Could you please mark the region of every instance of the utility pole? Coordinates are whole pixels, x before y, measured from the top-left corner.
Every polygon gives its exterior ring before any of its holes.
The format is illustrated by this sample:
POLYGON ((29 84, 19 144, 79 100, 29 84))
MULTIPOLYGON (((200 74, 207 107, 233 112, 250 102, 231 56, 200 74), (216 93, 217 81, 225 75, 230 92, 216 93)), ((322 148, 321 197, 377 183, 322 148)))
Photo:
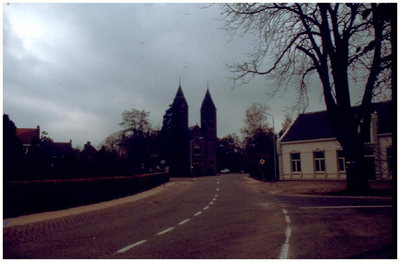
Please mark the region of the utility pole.
POLYGON ((276 147, 275 130, 274 121, 274 117, 273 115, 266 112, 265 113, 265 114, 270 115, 272 117, 273 123, 273 148, 274 154, 273 152, 274 158, 274 181, 277 181, 277 169, 276 164, 277 166, 276 159, 276 147))

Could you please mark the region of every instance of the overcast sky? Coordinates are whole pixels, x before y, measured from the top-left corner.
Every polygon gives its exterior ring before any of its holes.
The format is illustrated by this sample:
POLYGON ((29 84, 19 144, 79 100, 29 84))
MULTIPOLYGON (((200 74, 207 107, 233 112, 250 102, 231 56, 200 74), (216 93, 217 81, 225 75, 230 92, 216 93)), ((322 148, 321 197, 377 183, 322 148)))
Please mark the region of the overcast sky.
MULTIPOLYGON (((295 103, 291 92, 268 101, 266 82, 260 77, 249 84, 232 90, 231 73, 226 70, 225 62, 245 60, 245 52, 251 50, 253 42, 250 36, 231 39, 221 28, 224 23, 218 20, 220 10, 218 6, 203 8, 206 4, 21 4, 3 4, 3 113, 8 114, 17 127, 34 128, 38 125, 56 142, 66 142, 72 139, 73 146, 83 147, 87 140, 98 146, 108 135, 120 130, 121 114, 126 110, 134 109, 150 111, 150 121, 152 125, 161 127, 164 113, 172 102, 178 88, 180 78, 183 91, 189 106, 189 125, 200 123, 200 107, 208 86, 217 109, 217 131, 219 138, 234 132, 240 136, 246 109, 254 103, 266 104, 275 118, 275 126, 277 133, 281 129, 286 107, 295 103)), ((309 111, 325 109, 319 88, 311 97, 309 111)))

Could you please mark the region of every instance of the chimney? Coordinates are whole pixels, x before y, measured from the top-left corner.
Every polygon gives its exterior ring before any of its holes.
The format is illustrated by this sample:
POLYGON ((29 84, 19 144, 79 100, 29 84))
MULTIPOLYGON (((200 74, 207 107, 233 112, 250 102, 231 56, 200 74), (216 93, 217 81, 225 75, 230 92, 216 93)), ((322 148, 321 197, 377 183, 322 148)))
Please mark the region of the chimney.
POLYGON ((37 139, 41 140, 39 139, 41 138, 40 135, 40 127, 41 126, 37 125, 37 139))
POLYGON ((86 141, 88 142, 84 145, 84 149, 85 149, 91 145, 91 142, 90 141, 86 141))

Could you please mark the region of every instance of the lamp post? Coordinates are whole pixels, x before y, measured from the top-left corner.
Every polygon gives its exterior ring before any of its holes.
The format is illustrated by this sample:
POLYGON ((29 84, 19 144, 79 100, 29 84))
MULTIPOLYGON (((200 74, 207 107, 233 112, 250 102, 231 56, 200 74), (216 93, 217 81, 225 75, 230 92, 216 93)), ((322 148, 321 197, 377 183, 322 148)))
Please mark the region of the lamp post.
POLYGON ((274 154, 273 152, 274 156, 274 180, 277 181, 277 176, 276 159, 276 147, 275 132, 274 121, 274 117, 273 115, 266 112, 264 113, 272 117, 273 123, 273 148, 274 154))

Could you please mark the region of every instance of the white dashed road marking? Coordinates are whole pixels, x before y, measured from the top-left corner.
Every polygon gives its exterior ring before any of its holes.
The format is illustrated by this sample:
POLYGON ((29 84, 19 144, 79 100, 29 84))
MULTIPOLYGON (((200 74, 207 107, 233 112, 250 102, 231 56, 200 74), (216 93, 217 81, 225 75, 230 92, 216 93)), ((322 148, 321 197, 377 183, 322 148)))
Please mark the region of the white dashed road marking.
MULTIPOLYGON (((142 240, 135 243, 125 247, 117 251, 117 253, 121 253, 125 252, 130 249, 134 247, 138 246, 148 241, 146 240, 142 240)), ((156 234, 157 235, 162 235, 167 233, 173 230, 176 227, 170 227, 156 234)), ((190 219, 186 219, 178 223, 178 225, 182 225, 190 221, 190 219)), ((215 196, 211 202, 210 201, 209 205, 213 205, 215 203, 213 202, 217 200, 218 195, 215 195, 215 196)), ((194 216, 198 216, 203 213, 200 211, 196 213, 195 212, 194 216)), ((210 208, 210 206, 206 206, 202 209, 205 210, 206 210, 210 208)), ((219 188, 217 188, 216 191, 219 191, 219 188)), ((219 184, 219 181, 216 183, 219 184)))
POLYGON ((157 234, 157 235, 161 235, 166 233, 174 229, 174 227, 170 227, 170 228, 164 230, 158 233, 157 234))
POLYGON ((146 242, 148 240, 142 240, 140 241, 139 241, 133 244, 123 248, 117 251, 117 253, 122 253, 132 248, 142 244, 146 242))
POLYGON ((182 225, 188 222, 189 221, 191 220, 189 219, 187 219, 182 221, 178 224, 181 225, 182 225))

